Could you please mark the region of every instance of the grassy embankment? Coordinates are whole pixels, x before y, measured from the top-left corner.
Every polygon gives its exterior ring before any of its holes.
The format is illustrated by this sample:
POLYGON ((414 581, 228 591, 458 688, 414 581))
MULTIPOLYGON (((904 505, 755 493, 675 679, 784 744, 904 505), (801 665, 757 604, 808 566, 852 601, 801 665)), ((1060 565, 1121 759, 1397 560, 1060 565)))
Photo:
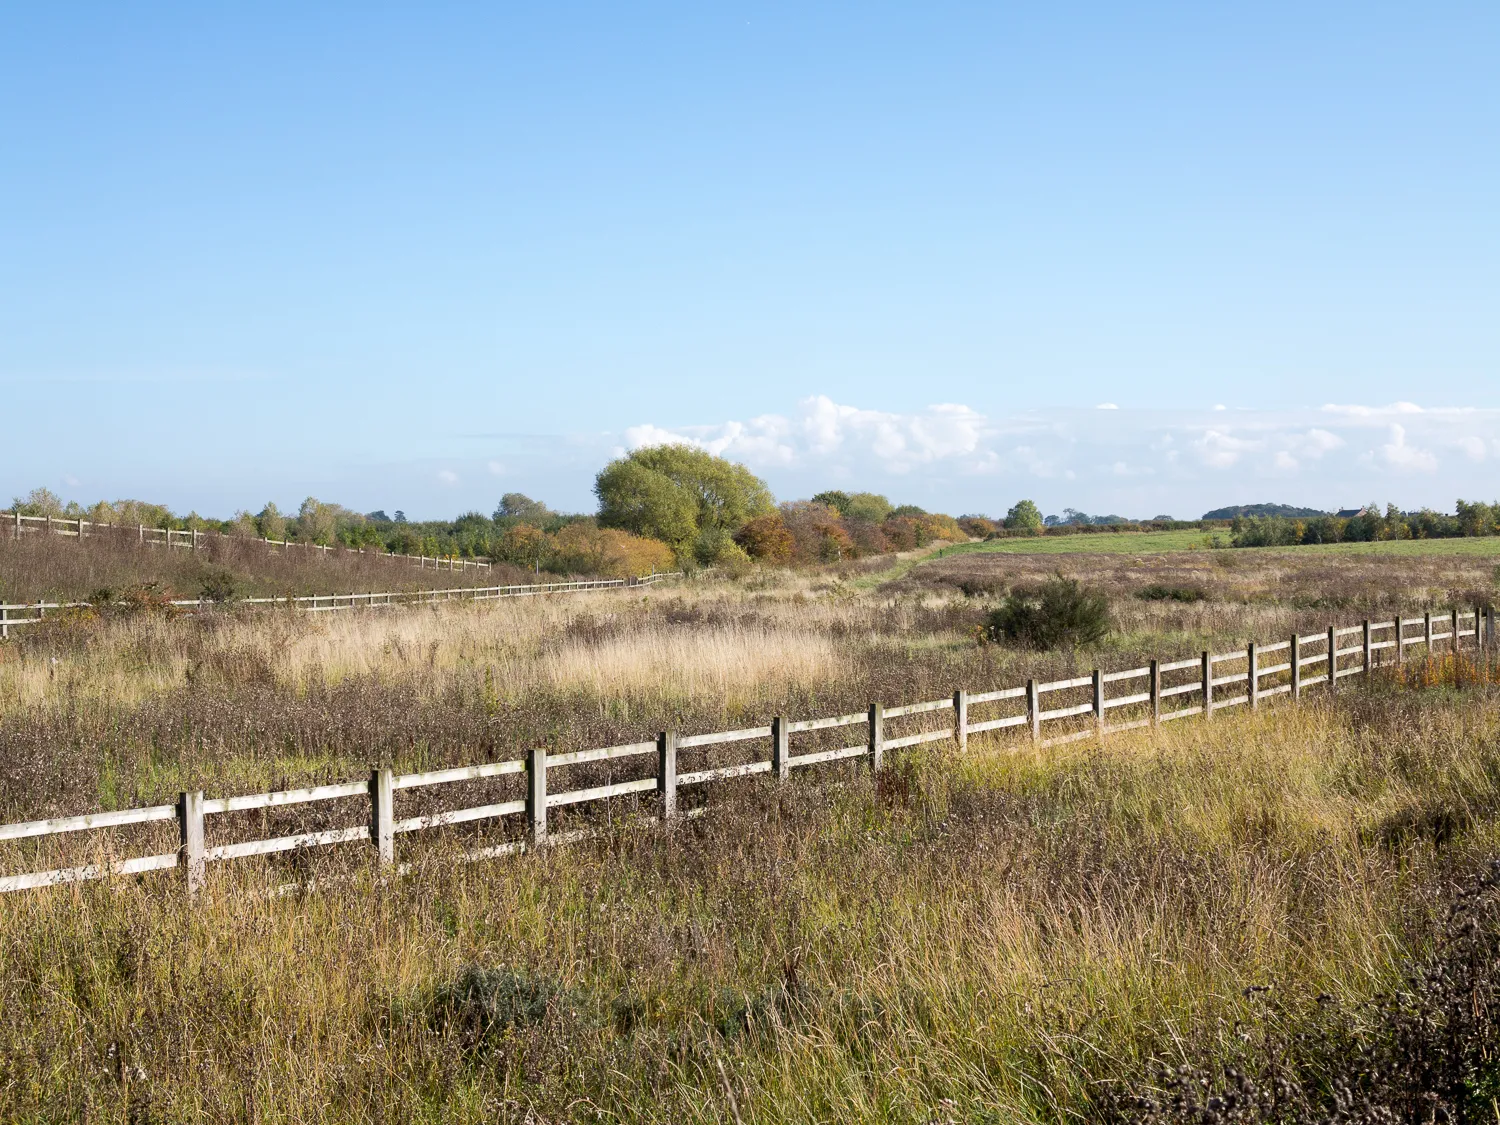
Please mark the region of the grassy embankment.
MULTIPOLYGON (((1332 706, 1283 707, 1042 753, 1000 742, 901 756, 875 785, 857 766, 833 766, 780 790, 754 780, 720 787, 714 815, 667 832, 645 827, 514 861, 458 865, 446 853, 479 833, 401 842, 414 873, 377 886, 361 848, 216 868, 202 909, 186 912, 170 880, 152 879, 0 899, 0 1116, 10 1119, 334 1121, 727 1120, 785 1121, 1080 1120, 1098 1116, 1104 1090, 1149 1079, 1154 1061, 1248 1060, 1330 1007, 1347 1008, 1396 980, 1401 957, 1433 947, 1445 888, 1497 853, 1500 710, 1486 689, 1417 692, 1383 681, 1332 706), (261 892, 291 875, 353 875, 305 895, 269 899, 261 892)), ((539 737, 559 746, 602 745, 673 724, 684 731, 941 695, 952 689, 1290 631, 1313 614, 1285 596, 1320 580, 1283 562, 1189 570, 1206 600, 1190 603, 1136 598, 1169 564, 1122 560, 1098 567, 1123 629, 1099 651, 1045 656, 977 646, 967 634, 989 602, 974 569, 1001 561, 959 557, 922 565, 885 590, 862 597, 834 576, 656 592, 640 599, 439 609, 388 617, 136 619, 45 631, 0 650, 0 769, 8 779, 0 819, 160 800, 184 785, 226 792, 360 773, 375 761, 427 766, 512 754, 539 737)), ((1356 608, 1431 600, 1490 577, 1467 559, 1426 575, 1402 560, 1348 561, 1348 576, 1320 581, 1356 608)))

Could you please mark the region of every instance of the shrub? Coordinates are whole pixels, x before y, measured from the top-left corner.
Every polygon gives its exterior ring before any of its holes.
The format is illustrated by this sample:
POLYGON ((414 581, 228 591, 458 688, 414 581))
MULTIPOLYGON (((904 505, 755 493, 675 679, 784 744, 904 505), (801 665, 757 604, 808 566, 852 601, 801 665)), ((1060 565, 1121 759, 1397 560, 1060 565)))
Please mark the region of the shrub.
POLYGON ((456 1032, 466 1049, 474 1049, 490 1038, 508 1030, 542 1023, 556 1004, 571 1000, 562 986, 550 977, 507 968, 485 968, 472 964, 464 967, 453 981, 434 990, 427 1002, 428 1020, 435 1029, 456 1032))
POLYGON ((1058 576, 1037 587, 1013 589, 1001 605, 989 613, 986 623, 987 634, 991 640, 1007 640, 1044 648, 1092 643, 1110 632, 1113 626, 1107 597, 1101 593, 1083 588, 1074 580, 1058 576))
POLYGON ((224 603, 233 600, 237 594, 238 584, 235 575, 225 567, 210 567, 204 573, 200 583, 199 597, 215 603, 224 603))
POLYGON ((758 561, 773 565, 785 564, 791 561, 794 548, 794 540, 779 514, 771 514, 750 520, 736 534, 735 539, 750 557, 758 561))
POLYGON ((1170 601, 1186 603, 1194 603, 1206 600, 1207 594, 1203 588, 1196 586, 1172 586, 1159 583, 1153 583, 1136 592, 1136 597, 1141 600, 1150 601, 1170 601))

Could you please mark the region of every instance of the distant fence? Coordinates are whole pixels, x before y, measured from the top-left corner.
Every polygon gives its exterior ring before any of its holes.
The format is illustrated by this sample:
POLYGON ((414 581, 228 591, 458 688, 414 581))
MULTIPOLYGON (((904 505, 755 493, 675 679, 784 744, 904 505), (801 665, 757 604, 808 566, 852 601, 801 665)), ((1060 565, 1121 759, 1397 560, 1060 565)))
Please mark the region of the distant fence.
POLYGON ((1431 657, 1439 644, 1456 654, 1464 638, 1474 638, 1474 648, 1493 653, 1497 644, 1493 611, 1476 611, 1347 626, 1234 651, 1116 671, 976 693, 958 690, 950 698, 891 707, 873 702, 864 712, 792 721, 777 716, 767 726, 688 735, 667 731, 637 743, 557 753, 538 746, 523 758, 402 775, 375 768, 366 780, 210 799, 200 791, 180 793, 175 804, 0 825, 0 842, 166 821, 177 822, 179 848, 157 854, 0 877, 0 893, 159 870, 181 869, 189 895, 204 887, 208 863, 351 842, 370 842, 381 865, 395 864, 395 836, 451 825, 523 816, 526 838, 471 852, 475 856, 508 854, 548 840, 548 810, 646 793, 656 793, 657 814, 665 821, 678 817, 678 792, 688 787, 764 773, 784 783, 794 769, 858 757, 880 771, 885 753, 928 742, 952 740, 963 750, 973 734, 1024 727, 1034 745, 1047 746, 1094 738, 1243 705, 1252 709, 1281 694, 1298 701, 1307 689, 1323 683, 1331 693, 1345 677, 1370 674, 1388 652, 1399 665, 1414 645, 1431 657), (368 801, 368 823, 261 839, 207 845, 206 819, 219 814, 358 797, 368 801), (524 777, 523 797, 405 818, 396 817, 396 793, 507 776, 524 777), (646 776, 553 792, 550 772, 587 763, 609 763, 644 757, 654 769, 646 776), (757 742, 770 752, 768 758, 679 772, 680 756, 703 748, 757 742), (793 753, 792 736, 860 727, 864 737, 856 744, 793 753), (887 737, 887 723, 952 713, 952 726, 887 737), (972 709, 1010 701, 1024 703, 1023 712, 975 719, 972 709), (1071 720, 1084 728, 1043 740, 1043 725, 1071 720), (1146 690, 1109 696, 1108 684, 1142 682, 1146 690), (1106 716, 1118 709, 1133 709, 1136 717, 1109 725, 1106 716), (1192 705, 1164 710, 1164 702, 1184 696, 1197 698, 1192 705), (1221 699, 1217 689, 1244 684, 1244 693, 1221 699), (1062 695, 1061 706, 1043 708, 1043 696, 1062 695), (1240 663, 1244 669, 1215 675, 1217 666, 1240 663), (1085 702, 1066 703, 1068 694, 1089 693, 1085 702), (1275 654, 1279 662, 1265 667, 1260 661, 1275 654), (1350 636, 1356 644, 1339 647, 1350 636))
MULTIPOLYGON (((281 605, 308 612, 320 612, 465 600, 477 601, 629 587, 650 586, 670 578, 681 577, 681 572, 668 572, 634 578, 585 580, 539 584, 392 592, 247 598, 221 602, 201 598, 172 600, 170 605, 187 609, 252 605, 276 606, 281 605)), ((65 603, 40 601, 34 603, 0 604, 0 639, 8 638, 11 628, 43 622, 48 610, 54 611, 105 607, 82 601, 65 603), (18 613, 36 616, 12 616, 18 613)))
POLYGON ((304 542, 281 541, 258 537, 225 535, 217 531, 182 530, 154 528, 141 524, 133 526, 91 522, 83 519, 43 516, 27 516, 15 511, 0 511, 0 519, 12 539, 19 540, 24 534, 51 534, 82 539, 88 535, 108 532, 118 536, 134 536, 139 544, 199 549, 214 541, 252 542, 287 551, 343 552, 385 559, 397 559, 415 563, 419 569, 466 570, 470 568, 488 570, 493 565, 488 560, 447 557, 416 556, 304 542))

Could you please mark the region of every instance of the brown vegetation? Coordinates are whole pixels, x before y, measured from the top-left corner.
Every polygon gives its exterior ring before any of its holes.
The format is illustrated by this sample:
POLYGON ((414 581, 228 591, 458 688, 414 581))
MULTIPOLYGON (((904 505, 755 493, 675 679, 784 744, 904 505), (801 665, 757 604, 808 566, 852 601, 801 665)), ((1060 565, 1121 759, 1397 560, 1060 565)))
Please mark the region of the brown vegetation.
MULTIPOLYGON (((1280 1048, 1347 1011, 1347 1041, 1377 1054, 1381 1033, 1362 1008, 1447 948, 1449 901, 1500 848, 1500 704, 1479 667, 1455 662, 1310 701, 1046 751, 976 739, 970 754, 902 752, 876 781, 856 764, 819 767, 785 787, 754 779, 718 786, 712 815, 666 830, 642 824, 517 860, 459 864, 455 850, 497 833, 472 826, 401 842, 411 873, 380 882, 361 846, 214 866, 202 907, 188 911, 170 878, 131 880, 0 899, 0 1116, 9 1119, 591 1121, 1056 1121, 1160 1111, 1162 1067, 1261 1075, 1273 1050, 1314 1111, 1330 1061, 1280 1048), (312 879, 314 889, 274 896, 268 889, 312 879)), ((862 567, 550 603, 472 605, 312 619, 287 613, 125 617, 49 627, 0 648, 0 820, 162 801, 186 786, 224 793, 359 776, 374 763, 416 769, 516 755, 532 744, 574 748, 634 740, 664 727, 693 732, 912 699, 1231 645, 1327 623, 1331 605, 1296 604, 1319 580, 1290 559, 1228 569, 1206 560, 1069 559, 933 559, 880 589, 862 567), (1061 567, 1110 596, 1117 631, 1091 649, 1040 652, 974 643, 973 631, 1011 583, 1039 579, 1061 567), (1151 583, 1202 589, 1204 601, 1135 597, 1151 583)), ((1482 592, 1486 576, 1461 560, 1318 559, 1340 616, 1482 592)), ((616 821, 653 812, 649 800, 608 810, 616 821)), ((7 871, 41 850, 6 844, 7 871)), ((1453 1033, 1484 1045, 1484 1021, 1453 1033)), ((360 810, 331 808, 323 815, 350 824, 360 810)))

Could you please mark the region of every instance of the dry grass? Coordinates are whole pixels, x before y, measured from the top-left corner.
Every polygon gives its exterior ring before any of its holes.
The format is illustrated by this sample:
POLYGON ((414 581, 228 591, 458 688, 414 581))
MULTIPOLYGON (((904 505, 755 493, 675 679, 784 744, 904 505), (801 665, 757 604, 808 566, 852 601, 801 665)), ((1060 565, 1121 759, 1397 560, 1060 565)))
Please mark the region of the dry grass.
POLYGON ((142 545, 133 530, 116 534, 106 531, 80 539, 45 535, 23 536, 19 541, 0 535, 0 602, 93 601, 103 591, 115 596, 149 583, 170 597, 186 599, 204 596, 205 587, 231 590, 236 597, 403 591, 512 584, 536 581, 526 570, 500 565, 487 569, 435 570, 431 563, 420 569, 413 561, 351 551, 321 551, 272 548, 258 541, 216 536, 206 540, 198 550, 142 545))
MULTIPOLYGON (((1433 667, 1406 683, 1384 678, 1339 697, 1045 751, 977 739, 971 754, 900 753, 875 783, 855 764, 821 767, 784 788, 756 780, 717 787, 711 815, 671 829, 622 825, 599 839, 509 861, 455 863, 482 828, 400 841, 413 872, 381 883, 360 846, 215 867, 202 909, 187 911, 171 879, 155 877, 0 898, 0 1119, 256 1121, 724 1121, 732 1096, 745 1122, 1095 1120, 1105 1091, 1145 1080, 1156 1064, 1241 1059, 1332 1002, 1352 1004, 1397 980, 1402 957, 1433 947, 1444 891, 1481 866, 1500 842, 1500 702, 1474 669, 1433 667), (313 891, 274 897, 268 887, 311 879, 313 891)), ((1234 570, 1201 604, 1139 602, 1130 583, 1164 579, 1095 559, 1126 630, 1095 652, 1036 654, 976 645, 969 635, 995 594, 965 594, 936 560, 873 592, 835 574, 608 597, 310 619, 289 614, 111 621, 45 630, 0 649, 0 819, 154 802, 186 786, 222 793, 359 775, 373 763, 422 766, 513 756, 528 745, 605 746, 670 726, 689 731, 945 695, 948 691, 1289 631, 1309 611, 1266 595, 1311 578, 1234 570)), ((1388 571, 1326 576, 1327 585, 1395 599, 1414 580, 1398 559, 1388 571)), ((8 871, 42 852, 8 845, 8 871)), ((362 812, 332 807, 319 814, 349 824, 362 812)), ((650 817, 649 799, 610 811, 650 817)), ((269 812, 255 832, 286 826, 269 812)))

